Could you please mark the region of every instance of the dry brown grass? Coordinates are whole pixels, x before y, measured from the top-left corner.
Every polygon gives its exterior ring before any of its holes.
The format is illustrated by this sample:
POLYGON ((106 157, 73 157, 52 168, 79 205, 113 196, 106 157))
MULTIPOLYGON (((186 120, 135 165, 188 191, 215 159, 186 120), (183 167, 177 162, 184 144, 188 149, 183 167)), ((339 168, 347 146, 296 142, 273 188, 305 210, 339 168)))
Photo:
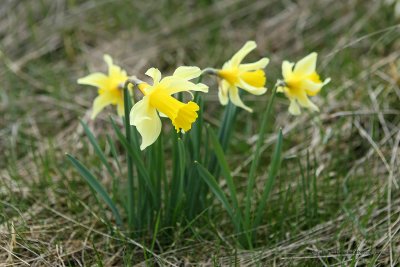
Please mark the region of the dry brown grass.
MULTIPOLYGON (((0 207, 0 266, 89 266, 101 262, 106 266, 122 266, 128 251, 133 256, 135 264, 144 265, 143 250, 136 241, 110 234, 110 228, 103 222, 90 192, 64 162, 64 152, 83 153, 90 160, 95 154, 87 147, 82 128, 78 124, 78 116, 88 121, 88 111, 95 91, 75 85, 75 80, 86 72, 85 65, 91 70, 102 68, 102 54, 107 53, 132 73, 141 73, 151 65, 168 70, 178 65, 195 63, 201 67, 218 66, 247 39, 255 39, 259 45, 258 54, 271 56, 270 77, 277 77, 282 59, 299 57, 312 50, 318 50, 324 70, 334 81, 317 101, 322 111, 319 116, 304 115, 298 118, 289 117, 286 100, 281 98, 277 106, 276 125, 283 128, 287 146, 285 152, 287 159, 296 154, 303 159, 308 150, 318 157, 317 175, 323 188, 319 193, 319 205, 325 219, 306 228, 302 223, 307 219, 297 219, 298 226, 285 221, 293 230, 287 230, 283 238, 273 239, 274 219, 260 229, 265 235, 265 244, 253 251, 238 251, 236 257, 230 245, 233 237, 216 226, 217 237, 208 239, 203 237, 179 238, 176 244, 156 250, 160 265, 176 264, 227 265, 253 266, 257 264, 282 266, 291 265, 397 265, 400 253, 399 135, 400 127, 400 58, 399 27, 379 1, 339 1, 335 0, 268 1, 222 0, 201 8, 193 0, 181 5, 174 1, 168 14, 161 14, 167 5, 156 1, 128 4, 133 12, 124 11, 122 20, 114 13, 112 1, 76 1, 56 0, 30 1, 8 0, 0 6, 0 78, 2 82, 0 104, 0 207), (331 200, 330 189, 340 188, 340 197, 331 200), (134 20, 135 15, 144 17, 134 20)), ((240 151, 243 144, 254 145, 256 140, 257 116, 240 113, 239 120, 246 130, 237 133, 232 151, 240 151)), ((281 190, 300 187, 299 173, 295 171, 286 179, 282 179, 270 202, 280 211, 281 190)), ((248 165, 252 159, 252 154, 232 153, 235 177, 245 182, 248 165)), ((219 110, 215 90, 207 96, 209 111, 219 110)), ((102 115, 99 121, 89 123, 96 133, 108 131, 102 115)), ((246 95, 246 101, 253 101, 256 110, 262 109, 263 101, 246 95)), ((269 149, 276 137, 272 134, 266 139, 264 150, 269 149)), ((210 123, 217 123, 216 116, 208 115, 210 123)), ((290 170, 296 166, 289 162, 284 166, 290 170)), ((115 7, 123 7, 123 1, 116 1, 115 7)), ((104 175, 103 182, 107 185, 110 177, 104 175)), ((205 236, 210 237, 210 229, 205 236)))

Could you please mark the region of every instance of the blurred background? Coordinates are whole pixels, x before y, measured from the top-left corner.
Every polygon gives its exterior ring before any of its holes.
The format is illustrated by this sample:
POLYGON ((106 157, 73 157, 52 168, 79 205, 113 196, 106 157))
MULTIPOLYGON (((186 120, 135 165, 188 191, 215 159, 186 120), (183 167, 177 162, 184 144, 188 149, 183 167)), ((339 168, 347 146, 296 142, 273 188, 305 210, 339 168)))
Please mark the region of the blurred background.
MULTIPOLYGON (((334 264, 346 262, 357 249, 363 252, 378 251, 364 256, 382 264, 393 263, 400 252, 399 229, 400 195, 398 189, 399 175, 400 83, 400 21, 395 12, 396 1, 358 0, 280 0, 260 1, 238 0, 202 1, 150 0, 145 1, 109 0, 89 1, 69 0, 1 0, 0 10, 0 235, 4 235, 3 248, 8 246, 13 228, 21 230, 20 240, 15 245, 22 260, 13 259, 15 263, 26 261, 30 264, 67 264, 77 267, 81 263, 91 264, 95 254, 89 240, 101 247, 99 254, 108 265, 123 263, 125 246, 108 244, 99 233, 91 235, 86 232, 102 221, 84 204, 92 201, 85 184, 65 161, 64 152, 74 153, 95 166, 95 158, 79 125, 79 117, 88 122, 98 135, 109 132, 108 114, 116 111, 109 107, 95 121, 89 121, 92 102, 97 93, 94 87, 76 85, 76 80, 91 72, 107 70, 102 54, 111 54, 115 63, 141 79, 148 68, 157 67, 164 73, 171 73, 178 66, 220 67, 248 40, 255 40, 259 47, 245 59, 250 62, 266 55, 272 60, 266 69, 269 89, 280 76, 281 61, 285 60, 296 61, 313 51, 318 52, 318 69, 322 77, 331 77, 332 81, 315 100, 321 110, 320 114, 305 113, 297 118, 287 114, 288 100, 281 95, 276 103, 275 126, 265 143, 265 151, 273 142, 277 128, 282 127, 285 135, 285 162, 268 211, 271 219, 265 227, 266 235, 261 259, 267 261, 278 258, 278 264, 287 264, 283 256, 303 255, 311 250, 349 251, 350 257, 340 256, 333 259, 334 264), (318 191, 302 191, 295 188, 308 187, 301 179, 302 170, 294 158, 298 158, 318 178, 318 191), (318 214, 310 215, 305 209, 311 200, 319 207, 318 214)), ((242 100, 256 111, 252 114, 243 111, 239 113, 237 131, 230 148, 230 162, 234 167, 234 176, 245 184, 251 149, 257 139, 260 115, 266 104, 266 99, 245 94, 242 100)), ((188 262, 208 262, 206 255, 218 255, 222 263, 229 262, 229 249, 212 250, 221 242, 195 239, 167 248, 163 255, 184 259, 188 262), (205 253, 196 257, 188 244, 205 253)), ((209 79, 210 93, 206 97, 207 120, 213 125, 219 124, 219 113, 223 111, 218 102, 216 80, 209 79)), ((254 255, 246 251, 239 255, 244 262, 249 263, 254 255)), ((0 262, 6 262, 11 254, 4 250, 0 255, 0 262)), ((298 263, 307 264, 307 260, 297 259, 298 263)))

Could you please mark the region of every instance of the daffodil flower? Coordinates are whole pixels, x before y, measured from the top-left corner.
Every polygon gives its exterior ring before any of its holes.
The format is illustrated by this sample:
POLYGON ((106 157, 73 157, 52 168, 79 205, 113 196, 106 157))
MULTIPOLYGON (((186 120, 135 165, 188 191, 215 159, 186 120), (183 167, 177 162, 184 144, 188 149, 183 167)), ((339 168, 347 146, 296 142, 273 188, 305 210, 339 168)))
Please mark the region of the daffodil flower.
POLYGON ((238 88, 242 89, 254 95, 259 95, 263 94, 268 90, 265 88, 266 80, 266 76, 263 69, 266 67, 269 62, 269 58, 263 58, 253 63, 241 64, 244 57, 257 47, 256 43, 253 41, 248 41, 232 58, 223 65, 222 69, 216 71, 216 73, 221 79, 219 86, 219 94, 218 92, 219 99, 222 105, 227 105, 229 98, 233 104, 246 110, 252 113, 252 109, 244 104, 240 98, 238 88))
POLYGON ((330 78, 325 79, 322 83, 316 69, 317 53, 313 52, 296 63, 296 64, 286 61, 282 62, 282 69, 283 81, 277 81, 277 92, 283 92, 290 100, 289 112, 294 115, 298 115, 301 113, 300 106, 307 108, 313 111, 319 111, 319 108, 314 103, 309 100, 308 96, 314 96, 320 92, 321 88, 329 82, 330 78))
POLYGON ((167 76, 162 79, 160 71, 155 68, 151 68, 145 73, 154 80, 152 85, 139 81, 138 87, 145 96, 133 106, 130 112, 130 124, 136 126, 142 138, 140 149, 143 150, 147 147, 155 142, 161 131, 161 121, 159 116, 170 118, 177 132, 182 131, 186 132, 190 130, 193 122, 198 118, 197 112, 200 107, 194 102, 183 103, 172 96, 174 93, 195 91, 208 92, 208 86, 201 83, 195 84, 189 81, 201 75, 201 70, 197 67, 192 67, 184 66, 176 69, 172 76, 167 76))
POLYGON ((108 66, 108 75, 98 72, 90 74, 88 76, 78 79, 78 84, 90 85, 98 88, 98 95, 95 99, 93 104, 93 108, 91 118, 94 119, 101 110, 108 105, 112 104, 117 106, 117 111, 119 116, 124 116, 124 106, 123 87, 125 82, 128 78, 126 71, 118 66, 113 64, 112 58, 108 55, 104 55, 104 60, 108 66))

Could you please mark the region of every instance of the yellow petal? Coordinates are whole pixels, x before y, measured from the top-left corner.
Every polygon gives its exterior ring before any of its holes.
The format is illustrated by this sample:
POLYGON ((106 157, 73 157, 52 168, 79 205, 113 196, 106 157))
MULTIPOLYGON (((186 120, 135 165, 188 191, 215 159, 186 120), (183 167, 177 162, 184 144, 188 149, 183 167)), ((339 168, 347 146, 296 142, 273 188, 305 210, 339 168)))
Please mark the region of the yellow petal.
POLYGON ((247 41, 243 47, 237 52, 235 54, 230 61, 232 66, 238 66, 247 54, 248 54, 257 47, 256 43, 253 41, 247 41))
POLYGON ((296 100, 295 99, 291 99, 293 100, 290 100, 289 113, 291 113, 293 115, 300 115, 301 113, 301 111, 299 105, 298 105, 296 100))
POLYGON ((240 64, 239 66, 239 70, 242 71, 251 71, 260 69, 264 69, 268 64, 269 63, 269 59, 267 58, 263 58, 254 63, 240 64))
POLYGON ((117 110, 118 116, 123 117, 124 117, 125 114, 124 109, 124 99, 122 98, 120 99, 119 99, 116 105, 117 105, 117 110))
POLYGON ((109 94, 102 94, 98 96, 94 99, 93 106, 91 117, 91 119, 95 119, 95 118, 102 109, 106 106, 112 104, 112 99, 109 94))
POLYGON ((222 80, 219 84, 219 89, 218 94, 219 100, 222 105, 227 105, 228 101, 229 101, 228 94, 228 90, 230 86, 230 84, 224 80, 222 80))
POLYGON ((105 74, 96 72, 98 73, 93 73, 89 75, 84 77, 77 80, 78 84, 90 85, 93 86, 98 87, 100 87, 98 88, 107 86, 108 82, 108 78, 105 74))
POLYGON ((118 83, 124 83, 127 78, 127 73, 120 67, 114 64, 112 58, 107 54, 106 53, 103 57, 104 61, 107 63, 108 67, 108 73, 109 77, 118 83))
POLYGON ((309 109, 313 111, 319 111, 319 108, 312 102, 311 102, 305 93, 305 92, 297 95, 297 100, 301 106, 309 109))
POLYGON ((201 74, 201 69, 197 67, 193 66, 181 66, 176 69, 173 74, 174 77, 178 77, 186 80, 190 80, 199 77, 201 74))
POLYGON ((249 107, 244 104, 240 98, 238 90, 238 89, 239 88, 231 86, 229 90, 229 94, 230 100, 231 100, 233 104, 246 110, 249 112, 253 112, 253 110, 249 107))
POLYGON ((287 61, 283 61, 282 66, 282 75, 284 79, 285 80, 291 79, 290 78, 293 74, 293 69, 294 63, 291 63, 287 61))
POLYGON ((263 87, 255 87, 249 84, 242 80, 240 80, 238 86, 239 87, 252 94, 256 95, 260 95, 264 94, 267 90, 267 88, 263 87))
POLYGON ((167 77, 166 77, 160 81, 160 86, 162 86, 166 92, 170 95, 180 92, 188 92, 193 91, 208 92, 208 86, 204 84, 201 83, 195 84, 186 80, 182 78, 177 78, 173 76, 169 76, 167 77))
POLYGON ((316 69, 317 53, 313 52, 296 63, 294 70, 295 75, 304 76, 311 75, 316 69))
POLYGON ((152 85, 156 85, 160 82, 161 78, 161 72, 156 68, 151 68, 147 70, 145 74, 153 79, 154 84, 152 85))
POLYGON ((161 121, 157 113, 156 109, 150 106, 148 98, 144 97, 144 98, 135 104, 132 109, 130 113, 130 124, 136 126, 137 129, 142 138, 142 142, 140 148, 142 151, 147 147, 155 142, 159 135, 161 131, 161 121))

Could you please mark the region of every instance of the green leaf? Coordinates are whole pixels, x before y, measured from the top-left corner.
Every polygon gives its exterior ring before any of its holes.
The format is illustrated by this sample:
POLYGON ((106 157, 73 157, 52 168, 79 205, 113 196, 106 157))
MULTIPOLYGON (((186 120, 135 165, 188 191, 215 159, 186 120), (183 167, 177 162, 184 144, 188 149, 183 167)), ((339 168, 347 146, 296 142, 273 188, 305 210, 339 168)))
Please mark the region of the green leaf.
POLYGON ((265 213, 265 209, 267 201, 271 191, 280 166, 281 161, 282 143, 283 137, 282 133, 282 129, 279 130, 278 138, 273 156, 269 171, 267 180, 264 186, 264 190, 257 209, 256 212, 256 217, 253 226, 253 228, 257 228, 259 225, 261 221, 262 217, 265 213))
POLYGON ((105 190, 102 186, 90 171, 79 161, 72 156, 68 154, 66 154, 66 155, 68 159, 86 181, 100 196, 107 205, 108 205, 112 212, 115 218, 118 225, 122 226, 122 221, 118 210, 109 196, 105 190))
POLYGON ((91 131, 88 127, 86 123, 81 120, 80 121, 80 122, 89 140, 93 147, 95 152, 103 164, 106 168, 109 173, 113 178, 115 180, 116 178, 111 166, 108 162, 96 139, 91 131))
POLYGON ((251 209, 251 205, 253 201, 253 196, 255 184, 256 173, 261 155, 261 148, 264 142, 265 135, 267 131, 270 124, 271 113, 276 93, 277 87, 275 86, 272 91, 272 95, 271 95, 266 109, 263 114, 261 121, 261 125, 256 145, 256 149, 254 153, 254 157, 250 168, 247 188, 246 192, 245 209, 245 218, 246 228, 250 227, 250 219, 251 215, 250 213, 251 209))
MULTIPOLYGON (((134 187, 133 168, 132 157, 127 151, 126 156, 127 156, 127 160, 128 190, 128 194, 127 198, 128 206, 128 221, 130 230, 133 230, 133 226, 135 218, 135 192, 134 187)), ((127 144, 127 145, 131 147, 132 141, 130 130, 131 130, 129 117, 131 106, 130 95, 128 90, 129 82, 125 82, 123 95, 124 97, 124 111, 125 115, 124 118, 124 122, 127 144)))
POLYGON ((240 211, 238 202, 237 197, 236 188, 234 184, 232 175, 224 155, 223 149, 217 137, 212 129, 211 129, 208 125, 207 130, 208 133, 211 138, 211 142, 217 159, 220 167, 225 178, 229 189, 232 202, 237 213, 241 218, 240 211))
POLYGON ((117 165, 119 173, 121 173, 121 167, 120 163, 118 159, 118 156, 115 145, 110 135, 107 134, 107 141, 110 147, 111 152, 113 156, 113 158, 115 161, 117 165))
POLYGON ((217 198, 222 204, 225 209, 228 213, 234 223, 236 227, 236 229, 239 229, 239 225, 237 225, 237 221, 235 219, 234 212, 230 204, 229 203, 227 198, 225 194, 221 189, 216 181, 215 177, 205 168, 199 163, 195 162, 197 168, 200 174, 200 175, 203 179, 208 185, 211 190, 217 198))
POLYGON ((118 127, 114 120, 110 117, 112 125, 113 128, 116 134, 118 139, 126 151, 131 155, 133 159, 139 175, 140 181, 144 183, 152 196, 154 201, 156 199, 155 194, 154 187, 150 178, 150 176, 143 161, 139 151, 137 149, 139 148, 129 145, 126 138, 118 127))

